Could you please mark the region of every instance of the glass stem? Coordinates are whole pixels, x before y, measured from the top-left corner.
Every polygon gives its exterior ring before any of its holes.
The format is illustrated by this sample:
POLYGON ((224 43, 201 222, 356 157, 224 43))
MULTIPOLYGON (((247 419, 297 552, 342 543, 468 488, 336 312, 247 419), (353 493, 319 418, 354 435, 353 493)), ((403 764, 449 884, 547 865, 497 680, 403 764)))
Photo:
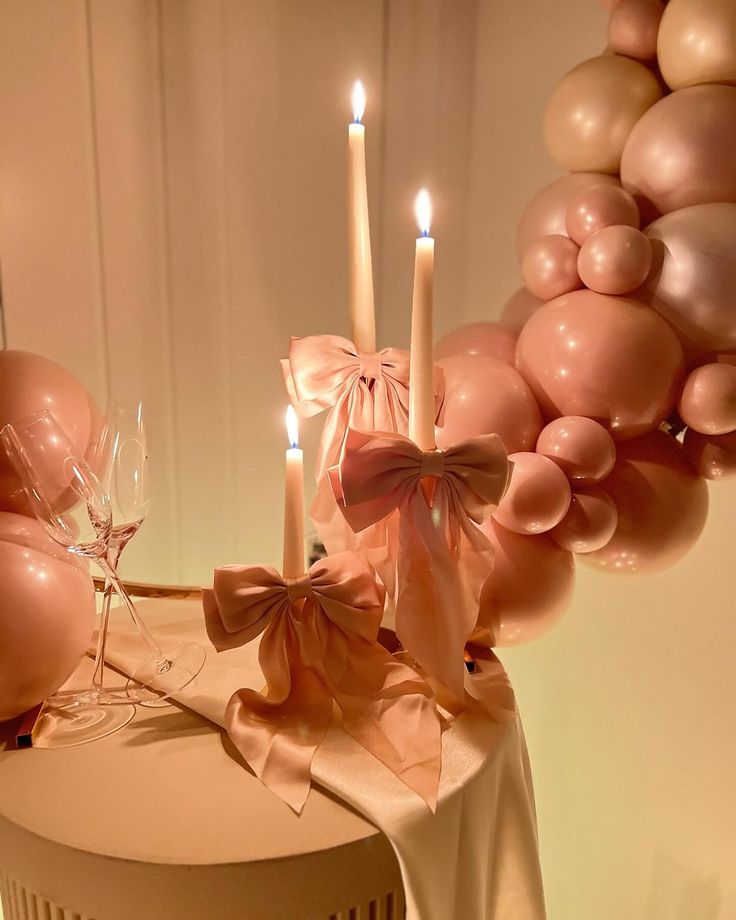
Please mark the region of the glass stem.
POLYGON ((108 630, 112 595, 115 589, 110 580, 106 579, 102 610, 95 657, 95 669, 92 677, 91 688, 98 690, 103 690, 103 677, 104 669, 105 649, 108 630))
POLYGON ((160 647, 137 612, 131 599, 120 580, 115 569, 107 557, 99 557, 97 561, 107 580, 126 606, 135 624, 151 653, 155 654, 159 659, 163 660, 164 656, 160 647))

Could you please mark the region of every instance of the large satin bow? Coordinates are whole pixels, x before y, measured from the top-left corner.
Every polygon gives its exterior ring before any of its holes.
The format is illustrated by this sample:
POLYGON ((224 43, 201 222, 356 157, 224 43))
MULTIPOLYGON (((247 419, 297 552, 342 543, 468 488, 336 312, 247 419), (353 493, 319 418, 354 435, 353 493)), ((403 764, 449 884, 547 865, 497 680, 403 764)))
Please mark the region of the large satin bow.
POLYGON ((376 640, 385 598, 369 567, 355 553, 343 553, 320 560, 300 579, 285 579, 268 566, 226 566, 215 570, 213 589, 204 591, 203 600, 208 635, 219 652, 245 644, 263 632, 258 657, 267 683, 266 694, 242 688, 229 701, 226 718, 229 736, 259 778, 299 813, 309 792, 312 760, 327 731, 336 702, 341 711, 343 729, 435 809, 440 768, 440 721, 430 688, 411 667, 390 655, 376 640))
POLYGON ((458 700, 463 698, 464 674, 463 651, 477 621, 481 587, 493 570, 493 549, 478 525, 499 502, 507 486, 511 468, 500 436, 486 435, 470 439, 444 451, 422 452, 410 439, 396 434, 349 430, 347 434, 339 466, 329 470, 329 479, 340 509, 355 533, 386 519, 393 523, 382 530, 387 541, 386 556, 396 559, 396 632, 403 644, 423 669, 443 683, 458 700))

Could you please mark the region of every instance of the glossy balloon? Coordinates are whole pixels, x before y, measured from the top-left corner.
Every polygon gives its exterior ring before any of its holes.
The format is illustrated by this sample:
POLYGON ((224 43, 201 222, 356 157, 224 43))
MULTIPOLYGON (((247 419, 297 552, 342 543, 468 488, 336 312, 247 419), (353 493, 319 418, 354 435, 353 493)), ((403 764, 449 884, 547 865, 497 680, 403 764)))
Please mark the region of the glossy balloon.
POLYGON ((535 241, 527 248, 522 261, 521 270, 526 289, 545 302, 577 289, 582 286, 577 270, 578 246, 565 235, 548 235, 535 241))
POLYGON ((609 226, 625 225, 639 229, 640 219, 638 207, 632 196, 622 188, 614 185, 594 185, 582 190, 572 197, 566 215, 565 222, 567 233, 580 247, 593 232, 609 226))
POLYGON ((499 433, 508 452, 533 449, 542 426, 541 414, 530 389, 515 369, 499 362, 478 356, 453 356, 437 361, 445 373, 444 425, 436 431, 438 447, 446 448, 466 438, 488 433, 499 433))
POLYGON ((639 230, 629 226, 615 225, 596 230, 583 244, 578 255, 577 267, 580 280, 590 289, 602 294, 618 295, 630 293, 643 284, 649 275, 652 264, 652 247, 648 238, 639 230))
POLYGON ((616 174, 619 170, 623 150, 631 131, 647 110, 661 98, 662 90, 655 75, 642 64, 629 58, 616 55, 602 55, 583 62, 567 74, 554 90, 546 109, 544 119, 544 137, 548 152, 557 165, 571 172, 587 171, 616 174))
POLYGON ((574 562, 572 554, 564 550, 548 535, 524 536, 508 531, 494 520, 483 525, 484 532, 488 535, 495 552, 494 571, 485 584, 481 596, 478 625, 472 640, 486 645, 505 646, 519 645, 537 638, 547 632, 560 618, 569 603, 574 585, 574 562))
POLYGON ((656 571, 669 567, 679 561, 696 542, 704 526, 708 508, 708 493, 706 484, 688 460, 681 446, 675 439, 661 431, 657 431, 618 445, 617 461, 611 474, 600 486, 615 502, 618 513, 617 531, 604 548, 583 557, 598 567, 611 572, 632 574, 656 571))
POLYGON ((609 21, 608 30, 609 47, 616 53, 644 61, 656 58, 658 33, 665 6, 662 0, 621 0, 612 11, 609 21))
POLYGON ((573 494, 570 507, 565 517, 551 532, 552 537, 562 548, 577 554, 589 553, 603 548, 611 539, 616 529, 618 516, 616 506, 611 497, 599 487, 588 491, 573 494))
POLYGON ((580 191, 593 186, 621 187, 617 177, 596 173, 585 172, 562 176, 539 191, 529 203, 524 211, 517 227, 516 244, 517 257, 520 263, 529 245, 540 237, 555 234, 565 235, 566 231, 566 216, 571 202, 580 191))
POLYGON ((601 423, 617 438, 631 437, 657 427, 676 404, 683 367, 683 351, 675 333, 654 310, 633 300, 607 296, 584 290, 566 295, 540 308, 522 330, 517 346, 516 366, 537 398, 546 416, 551 419, 565 415, 585 415, 601 423))
POLYGON ((2 512, 0 516, 0 721, 9 719, 33 707, 61 686, 73 672, 88 648, 96 618, 93 585, 84 563, 52 541, 38 521, 25 516, 2 512))
POLYGON ((562 520, 570 506, 571 492, 568 480, 558 465, 540 454, 529 452, 519 452, 508 455, 513 465, 511 478, 506 492, 492 517, 507 529, 520 534, 539 534, 550 530, 562 520))
POLYGON ((685 382, 678 407, 680 416, 688 427, 701 434, 714 435, 728 434, 736 430, 736 366, 725 363, 711 363, 695 368, 688 376, 685 382))
POLYGON ((683 445, 684 453, 699 475, 708 480, 716 480, 726 479, 736 475, 736 432, 724 435, 716 436, 703 435, 688 428, 685 434, 683 445))
POLYGON ((636 199, 645 218, 667 213, 696 204, 736 201, 736 86, 697 86, 676 91, 655 104, 638 122, 628 138, 621 162, 621 179, 624 186, 636 199))
POLYGON ((615 444, 609 432, 594 420, 583 416, 565 416, 550 422, 541 432, 536 445, 536 452, 554 461, 574 484, 587 486, 599 482, 609 474, 615 462, 616 454, 615 444))
POLYGON ((534 296, 524 288, 520 288, 511 297, 503 308, 499 321, 503 325, 518 334, 530 317, 544 301, 534 296))
POLYGON ((637 298, 651 304, 678 332, 692 354, 736 347, 736 313, 734 295, 736 284, 736 203, 713 203, 686 208, 663 216, 645 230, 652 244, 653 268, 645 287, 637 293, 637 298))
POLYGON ((736 4, 731 0, 670 0, 661 22, 658 39, 658 60, 663 77, 672 89, 707 83, 736 84, 736 4))
MULTIPOLYGON (((62 367, 43 357, 23 351, 0 351, 0 428, 22 416, 47 409, 54 415, 82 456, 87 452, 93 427, 100 418, 99 410, 83 386, 62 367)), ((10 511, 31 514, 20 480, 4 451, 0 450, 0 511, 10 511)))
POLYGON ((513 366, 517 334, 507 327, 495 322, 477 322, 460 327, 452 331, 439 340, 435 346, 435 359, 459 355, 476 355, 492 358, 509 365, 513 366))

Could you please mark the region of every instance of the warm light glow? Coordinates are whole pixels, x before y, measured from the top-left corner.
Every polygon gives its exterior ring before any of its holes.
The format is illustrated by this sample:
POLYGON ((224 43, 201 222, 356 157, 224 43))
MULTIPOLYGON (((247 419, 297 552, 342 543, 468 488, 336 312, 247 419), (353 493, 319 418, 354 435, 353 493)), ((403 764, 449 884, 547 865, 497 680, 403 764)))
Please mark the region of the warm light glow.
POLYGON ((291 404, 286 411, 285 420, 288 439, 292 448, 297 448, 299 443, 298 420, 297 413, 291 404))
POLYGON ((415 214, 420 231, 423 236, 429 236, 432 214, 432 208, 430 196, 426 189, 422 189, 418 194, 415 201, 415 214))
POLYGON ((362 81, 356 81, 352 90, 351 100, 354 119, 355 123, 360 123, 364 115, 366 103, 366 96, 364 87, 362 81))

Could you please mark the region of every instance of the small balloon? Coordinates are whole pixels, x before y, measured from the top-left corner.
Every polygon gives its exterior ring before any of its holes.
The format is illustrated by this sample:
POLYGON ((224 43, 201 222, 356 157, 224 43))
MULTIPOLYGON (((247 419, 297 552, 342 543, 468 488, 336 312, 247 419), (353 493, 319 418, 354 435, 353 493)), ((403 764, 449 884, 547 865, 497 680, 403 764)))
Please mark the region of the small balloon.
POLYGON ((670 0, 661 22, 658 37, 658 61, 664 79, 673 90, 700 84, 736 84, 736 4, 731 0, 670 0))
POLYGON ((648 219, 693 205, 715 202, 736 202, 736 86, 695 86, 676 91, 657 102, 638 121, 628 137, 621 161, 621 182, 638 202, 642 214, 648 219))
POLYGON ((660 24, 665 8, 663 0, 621 0, 612 11, 608 28, 608 41, 610 47, 615 53, 643 61, 654 59, 657 54, 657 41, 660 24))
POLYGON ((494 550, 495 560, 494 570, 482 589, 477 629, 470 641, 499 647, 519 645, 538 638, 549 630, 563 614, 570 600, 574 585, 574 562, 572 554, 564 550, 548 535, 528 536, 520 535, 507 530, 496 521, 490 519, 482 528, 489 538, 494 550))
POLYGON ((493 433, 499 434, 508 452, 533 449, 542 426, 541 413, 530 389, 515 369, 500 362, 478 356, 452 356, 436 362, 444 369, 445 383, 442 425, 436 432, 438 448, 444 449, 466 438, 493 433))
POLYGON ((546 109, 544 119, 544 137, 548 152, 558 166, 572 172, 587 171, 617 174, 620 168, 622 152, 632 129, 642 117, 662 96, 660 84, 652 72, 642 64, 629 58, 616 55, 601 55, 583 62, 568 73, 554 90, 546 109))
POLYGON ((589 553, 603 548, 612 538, 616 529, 618 516, 616 505, 610 496, 603 489, 599 488, 573 494, 570 507, 565 517, 551 532, 551 536, 562 548, 577 554, 589 553))
POLYGON ((671 566, 681 559, 697 541, 705 523, 708 507, 708 493, 706 485, 689 461, 681 445, 671 436, 661 431, 654 432, 619 444, 616 464, 612 472, 600 486, 613 500, 619 513, 615 535, 601 550, 587 554, 582 558, 609 572, 631 574, 657 571, 671 566))
POLYGON ((592 233, 605 227, 616 225, 625 225, 639 229, 640 219, 638 207, 632 196, 622 188, 614 185, 594 185, 582 190, 572 197, 565 219, 567 233, 580 247, 592 233))
POLYGON ((549 423, 541 432, 536 445, 536 452, 554 461, 571 481, 578 485, 590 485, 600 482, 609 474, 615 462, 616 454, 615 444, 609 432, 602 426, 593 420, 583 416, 565 416, 549 423))
POLYGON ((534 295, 545 301, 577 289, 582 286, 577 270, 578 246, 566 236, 558 235, 549 235, 536 240, 527 249, 522 261, 521 271, 526 288, 534 295))
POLYGON ((518 334, 530 317, 544 301, 534 296, 524 288, 520 288, 511 297, 503 308, 499 321, 504 326, 518 334))
POLYGON ((435 359, 459 355, 477 355, 495 359, 513 367, 517 335, 511 329, 495 322, 476 322, 455 329, 439 340, 435 346, 435 359))
POLYGON ((702 435, 689 428, 685 433, 683 444, 683 449, 685 455, 701 477, 708 480, 716 481, 729 478, 736 475, 736 432, 718 436, 702 435))
POLYGON ((566 295, 540 308, 521 331, 517 346, 516 367, 531 388, 547 418, 583 414, 608 428, 616 439, 631 437, 657 427, 676 405, 683 368, 683 351, 675 333, 655 311, 634 300, 603 295, 583 289, 566 295))
POLYGON ((689 428, 701 434, 710 435, 721 435, 730 433, 736 430, 736 366, 725 363, 712 363, 700 366, 691 371, 685 382, 678 407, 680 416, 689 428))
POLYGON ((539 534, 550 530, 562 520, 570 506, 571 492, 568 480, 558 465, 540 454, 528 452, 519 452, 508 455, 512 465, 512 473, 507 490, 492 517, 505 528, 519 534, 539 534))
POLYGON ((649 275, 652 264, 652 247, 648 238, 639 230, 629 226, 617 225, 602 228, 591 235, 583 244, 578 257, 577 268, 581 281, 590 289, 602 294, 618 295, 630 293, 643 284, 649 275))
POLYGON ((538 192, 529 203, 524 211, 517 227, 516 246, 517 256, 520 264, 529 245, 541 237, 555 234, 564 235, 566 231, 566 215, 571 202, 578 193, 591 186, 604 185, 614 187, 621 187, 617 177, 600 173, 578 172, 558 178, 538 192))

